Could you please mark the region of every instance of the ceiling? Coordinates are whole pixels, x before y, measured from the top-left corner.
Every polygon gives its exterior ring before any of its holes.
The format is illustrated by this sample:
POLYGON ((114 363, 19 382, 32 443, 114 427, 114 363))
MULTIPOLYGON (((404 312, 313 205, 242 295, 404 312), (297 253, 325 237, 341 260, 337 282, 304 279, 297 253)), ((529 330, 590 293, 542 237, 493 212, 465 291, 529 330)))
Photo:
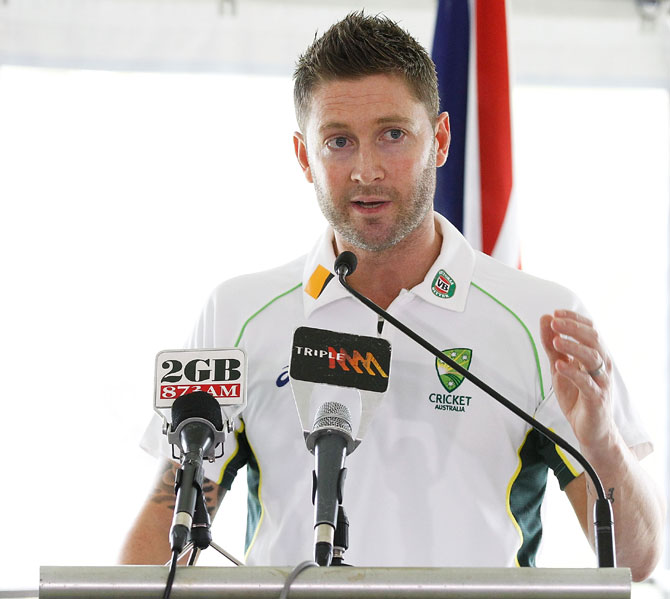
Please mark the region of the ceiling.
MULTIPOLYGON (((345 0, 330 0, 326 3, 309 0, 0 0, 0 64, 119 70, 218 72, 222 71, 273 74, 291 74, 295 58, 319 32, 348 12, 363 7, 370 13, 382 12, 397 20, 429 48, 432 44, 436 0, 373 0, 360 4, 345 0)), ((516 82, 588 85, 670 86, 670 0, 660 0, 661 13, 657 19, 642 20, 634 0, 508 0, 510 51, 513 77, 516 82)))

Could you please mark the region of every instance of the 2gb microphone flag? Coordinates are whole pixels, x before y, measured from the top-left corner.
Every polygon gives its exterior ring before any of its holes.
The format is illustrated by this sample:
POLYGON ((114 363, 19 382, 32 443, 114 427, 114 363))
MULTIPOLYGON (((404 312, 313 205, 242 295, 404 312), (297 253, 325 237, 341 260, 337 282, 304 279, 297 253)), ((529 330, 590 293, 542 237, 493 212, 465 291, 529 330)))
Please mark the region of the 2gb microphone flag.
POLYGON ((290 365, 290 377, 300 381, 355 388, 360 390, 384 393, 388 387, 390 369, 391 347, 388 341, 380 338, 350 334, 306 327, 300 327, 295 330, 290 365))
POLYGON ((214 397, 221 407, 224 419, 232 420, 246 405, 247 360, 244 351, 238 348, 232 349, 168 350, 158 353, 156 358, 154 408, 169 423, 171 418, 170 409, 177 398, 198 391, 207 393, 214 397))
POLYGON ((441 111, 449 112, 451 131, 451 143, 446 164, 437 171, 437 184, 434 207, 464 234, 473 247, 511 266, 520 267, 520 247, 514 206, 508 53, 505 0, 439 0, 437 13, 432 55, 437 69, 441 111))

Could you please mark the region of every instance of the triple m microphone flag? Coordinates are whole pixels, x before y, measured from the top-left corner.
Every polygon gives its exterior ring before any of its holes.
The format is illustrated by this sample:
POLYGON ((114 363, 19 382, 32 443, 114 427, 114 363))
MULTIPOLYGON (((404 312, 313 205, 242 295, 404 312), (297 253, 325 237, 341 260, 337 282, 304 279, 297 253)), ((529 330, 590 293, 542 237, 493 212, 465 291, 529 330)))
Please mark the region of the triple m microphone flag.
POLYGON ((474 247, 512 266, 520 267, 520 252, 513 205, 511 126, 510 119, 510 95, 505 0, 439 0, 432 55, 437 68, 442 111, 449 112, 452 138, 447 162, 437 173, 435 208, 460 230, 474 247))

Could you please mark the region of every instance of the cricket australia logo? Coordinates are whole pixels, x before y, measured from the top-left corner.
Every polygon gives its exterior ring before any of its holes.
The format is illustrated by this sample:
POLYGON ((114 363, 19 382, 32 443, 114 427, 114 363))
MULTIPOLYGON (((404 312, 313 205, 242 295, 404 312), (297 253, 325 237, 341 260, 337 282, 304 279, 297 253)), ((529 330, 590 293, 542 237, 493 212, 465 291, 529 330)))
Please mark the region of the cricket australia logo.
MULTIPOLYGON (((443 386, 447 391, 452 392, 461 385, 464 379, 463 375, 459 373, 451 366, 447 362, 436 359, 436 367, 439 378, 443 386)), ((465 348, 444 349, 442 353, 447 356, 467 370, 469 370, 472 358, 472 350, 465 348)))
POLYGON ((431 287, 433 294, 443 299, 450 298, 454 295, 456 288, 456 282, 441 268, 434 277, 431 287))
MULTIPOLYGON (((453 392, 464 382, 464 376, 458 372, 444 360, 436 359, 435 363, 437 374, 442 385, 448 393, 431 393, 429 396, 429 401, 434 404, 436 410, 461 412, 465 412, 467 408, 470 404, 471 396, 457 395, 453 392)), ((443 350, 443 354, 468 371, 472 360, 472 350, 467 348, 455 348, 451 349, 443 350)))

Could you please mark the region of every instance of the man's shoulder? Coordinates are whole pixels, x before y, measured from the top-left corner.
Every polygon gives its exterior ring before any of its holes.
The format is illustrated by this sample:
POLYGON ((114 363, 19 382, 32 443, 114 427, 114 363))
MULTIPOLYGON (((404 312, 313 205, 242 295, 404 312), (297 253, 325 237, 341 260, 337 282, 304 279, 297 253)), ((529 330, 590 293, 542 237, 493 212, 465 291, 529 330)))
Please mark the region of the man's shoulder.
POLYGON ((560 309, 583 310, 581 302, 574 292, 561 284, 535 276, 519 269, 508 266, 480 252, 476 252, 476 264, 472 279, 473 286, 508 308, 514 310, 536 312, 546 312, 560 309))
POLYGON ((234 277, 222 283, 211 293, 188 342, 189 347, 221 347, 237 345, 247 324, 262 313, 268 314, 267 308, 271 306, 279 307, 290 301, 291 311, 296 311, 295 301, 299 301, 305 260, 303 256, 282 266, 264 271, 234 277))
POLYGON ((273 298, 294 288, 301 286, 306 256, 301 256, 286 264, 270 269, 242 275, 226 280, 217 286, 211 294, 210 301, 232 301, 241 305, 247 302, 258 302, 269 301, 273 298))

